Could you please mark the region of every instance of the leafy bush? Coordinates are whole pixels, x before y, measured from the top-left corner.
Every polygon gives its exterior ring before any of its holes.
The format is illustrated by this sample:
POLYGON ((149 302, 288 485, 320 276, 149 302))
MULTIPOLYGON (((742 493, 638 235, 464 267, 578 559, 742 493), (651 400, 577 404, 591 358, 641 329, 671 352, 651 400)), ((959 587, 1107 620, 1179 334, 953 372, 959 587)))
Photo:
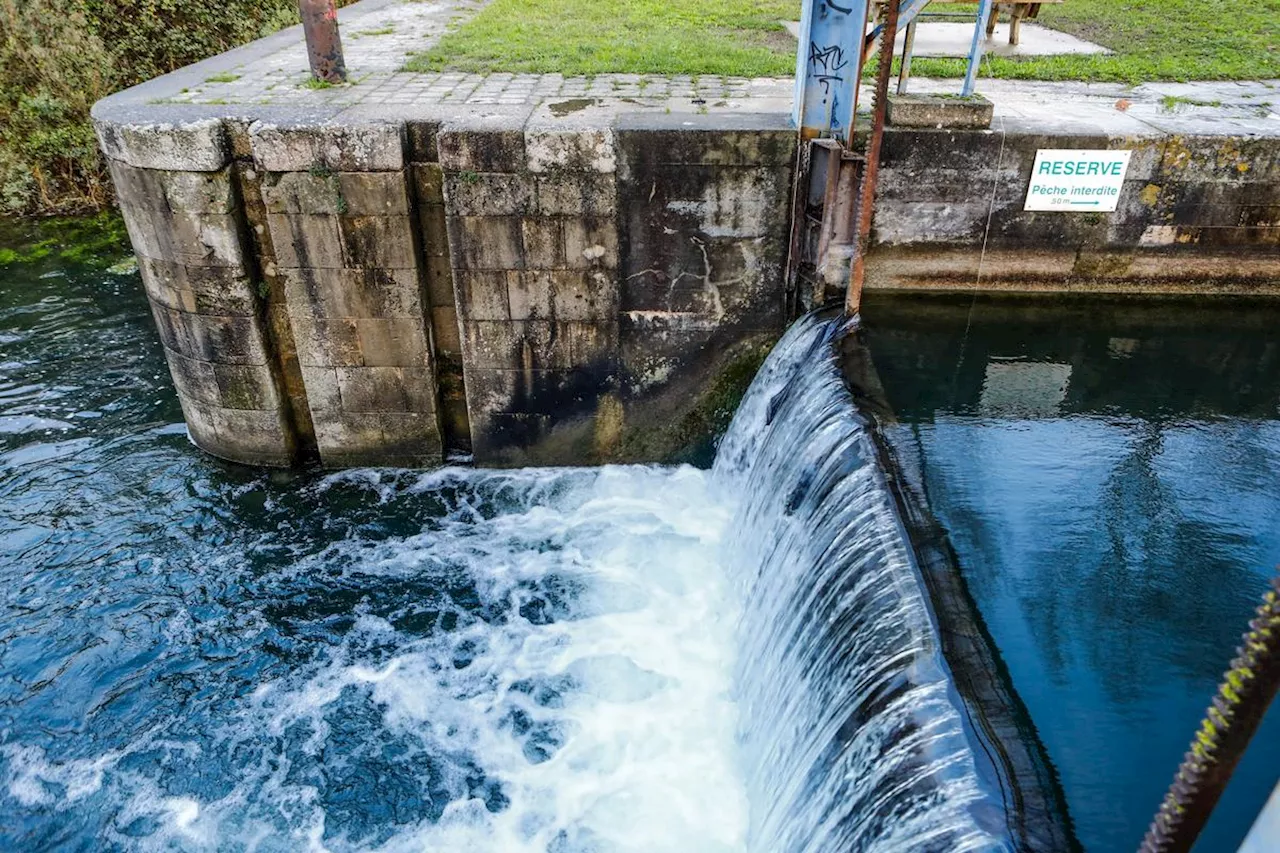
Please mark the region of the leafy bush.
POLYGON ((89 108, 101 97, 260 37, 297 21, 297 0, 67 0, 0 0, 0 213, 52 213, 100 209, 111 202, 110 186, 89 121, 89 108))

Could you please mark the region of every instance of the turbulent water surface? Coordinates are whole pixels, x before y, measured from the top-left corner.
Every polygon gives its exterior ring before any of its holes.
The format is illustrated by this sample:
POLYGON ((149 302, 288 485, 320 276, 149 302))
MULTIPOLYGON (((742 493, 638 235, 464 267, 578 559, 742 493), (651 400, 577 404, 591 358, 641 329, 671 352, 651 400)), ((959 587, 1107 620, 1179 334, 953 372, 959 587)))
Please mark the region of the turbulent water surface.
POLYGON ((794 334, 746 402, 714 473, 685 466, 494 472, 361 470, 326 476, 266 473, 217 462, 189 445, 135 273, 70 263, 55 256, 0 269, 0 641, 0 848, 30 850, 473 850, 559 853, 978 849, 1002 846, 998 820, 978 783, 907 553, 863 426, 845 400, 825 342, 830 328, 811 321, 794 334), (822 365, 809 384, 796 371, 814 358, 822 365))

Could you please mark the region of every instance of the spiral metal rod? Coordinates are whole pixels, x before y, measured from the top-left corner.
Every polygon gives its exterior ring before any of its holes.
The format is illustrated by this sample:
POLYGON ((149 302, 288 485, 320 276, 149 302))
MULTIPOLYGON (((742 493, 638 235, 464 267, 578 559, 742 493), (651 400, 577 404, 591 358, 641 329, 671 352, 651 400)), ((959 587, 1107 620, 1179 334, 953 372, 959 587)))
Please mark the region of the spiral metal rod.
POLYGON ((1280 685, 1280 574, 1273 579, 1228 670, 1140 847, 1140 853, 1182 853, 1190 850, 1207 821, 1280 685))

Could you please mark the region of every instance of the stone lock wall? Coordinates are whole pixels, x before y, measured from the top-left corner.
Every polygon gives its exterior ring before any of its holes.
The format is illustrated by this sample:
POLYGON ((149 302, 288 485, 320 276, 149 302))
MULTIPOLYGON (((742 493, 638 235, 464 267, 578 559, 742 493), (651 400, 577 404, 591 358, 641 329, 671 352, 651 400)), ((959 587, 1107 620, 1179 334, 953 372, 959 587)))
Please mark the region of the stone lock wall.
POLYGON ((1009 120, 988 131, 890 128, 885 136, 866 286, 881 289, 984 290, 1242 294, 1275 293, 1280 285, 1280 137, 1234 134, 1229 123, 1215 134, 1151 133, 1128 136, 1036 125, 1022 126, 1009 120), (1072 214, 1024 211, 1025 195, 1038 148, 1080 149, 1129 149, 1133 151, 1116 213, 1072 214))
POLYGON ((632 115, 586 100, 514 110, 396 121, 323 123, 210 119, 165 126, 98 120, 98 128, 192 436, 199 446, 227 459, 278 466, 316 458, 327 466, 439 464, 448 450, 472 451, 480 464, 576 464, 665 458, 706 424, 709 409, 723 403, 725 383, 742 384, 786 324, 785 263, 794 136, 781 116, 632 115))

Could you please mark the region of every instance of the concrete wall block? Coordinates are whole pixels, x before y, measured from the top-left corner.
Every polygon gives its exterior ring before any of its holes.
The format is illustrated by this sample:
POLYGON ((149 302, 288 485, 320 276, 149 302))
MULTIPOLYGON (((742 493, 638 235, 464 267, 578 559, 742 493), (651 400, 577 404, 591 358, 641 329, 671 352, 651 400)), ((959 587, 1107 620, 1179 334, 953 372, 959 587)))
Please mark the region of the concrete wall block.
POLYGON ((317 124, 277 125, 259 121, 250 125, 249 131, 254 159, 261 169, 271 172, 302 172, 317 167, 325 167, 337 171, 398 171, 404 168, 404 127, 394 122, 377 122, 361 125, 321 125, 317 124))
POLYGON ((512 216, 488 217, 452 216, 448 218, 450 244, 455 270, 508 270, 524 268, 524 261, 520 218, 512 216))
POLYGON ((576 269, 617 270, 619 266, 619 258, 617 224, 613 218, 581 217, 572 217, 564 219, 564 250, 567 267, 576 269))
POLYGON ((165 199, 171 210, 197 213, 230 214, 237 210, 237 194, 232 180, 230 167, 214 172, 160 172, 165 199))
POLYGON ((1273 185, 1220 181, 1188 183, 1181 181, 1165 181, 1160 185, 1151 219, 1162 224, 1219 227, 1266 223, 1246 222, 1246 211, 1259 205, 1280 206, 1280 181, 1273 185))
POLYGON ((984 201, 961 203, 900 202, 886 200, 877 202, 873 220, 872 242, 882 244, 904 244, 926 242, 947 242, 981 240, 987 224, 988 204, 984 201))
POLYGON ((988 246, 997 248, 1020 247, 1038 248, 1047 245, 1084 247, 1102 247, 1108 244, 1108 235, 1113 219, 1107 214, 1089 214, 1067 215, 1057 212, 1024 211, 1021 204, 994 209, 990 218, 990 233, 987 240, 988 246))
POLYGON ((569 266, 565 253, 564 220, 557 217, 538 216, 521 218, 522 242, 526 268, 539 270, 562 269, 569 266))
POLYGON ((1223 181, 1241 183, 1273 183, 1280 180, 1280 147, 1273 138, 1174 135, 1168 138, 1164 148, 1161 164, 1161 178, 1166 181, 1198 183, 1223 181))
POLYGON ((607 373, 616 370, 619 349, 618 323, 616 317, 604 322, 588 322, 556 321, 556 334, 567 338, 574 369, 584 369, 596 372, 603 371, 607 373))
POLYGON ((617 156, 613 129, 605 128, 551 129, 528 129, 525 135, 526 161, 528 171, 539 174, 563 171, 593 172, 611 174, 617 170, 617 156))
POLYGON ((513 319, 549 319, 574 322, 597 323, 615 320, 619 305, 620 293, 614 276, 604 271, 566 270, 527 271, 520 279, 519 293, 513 288, 509 294, 513 319))
POLYGON ((413 223, 408 215, 378 216, 360 216, 348 215, 339 218, 343 242, 342 246, 346 261, 345 266, 353 268, 398 269, 415 269, 417 264, 413 234, 413 223))
POLYGON ((292 464, 296 445, 280 411, 239 410, 210 405, 187 397, 180 393, 179 398, 192 438, 201 449, 216 456, 240 463, 277 467, 286 467, 292 464))
POLYGON ((655 191, 655 201, 660 193, 667 213, 681 221, 683 230, 693 228, 710 237, 751 238, 786 233, 790 178, 790 170, 781 168, 759 169, 722 169, 707 167, 669 167, 659 179, 663 183, 655 191))
POLYGON ((455 301, 452 268, 448 256, 442 257, 431 256, 426 259, 426 286, 429 303, 433 306, 453 306, 455 301))
POLYGON ((494 130, 488 130, 460 127, 442 127, 437 136, 440 167, 449 172, 524 172, 526 161, 524 130, 514 128, 494 130))
POLYGON ((265 365, 239 365, 215 364, 213 370, 221 406, 226 409, 275 411, 281 408, 281 401, 270 368, 265 365))
POLYGON ((239 268, 223 267, 185 267, 183 275, 192 294, 195 313, 211 315, 257 317, 259 299, 252 282, 239 268))
POLYGON ((434 414, 406 413, 339 413, 317 422, 316 433, 322 464, 330 468, 377 465, 381 466, 426 467, 441 464, 442 452, 437 420, 434 414))
POLYGON ((457 299, 457 311, 462 318, 469 320, 506 320, 511 318, 508 299, 509 287, 508 278, 520 276, 518 271, 493 270, 458 272, 455 276, 457 299))
MULTIPOLYGON (((728 338, 716 323, 699 314, 647 312, 623 315, 620 332, 621 362, 625 378, 622 388, 627 397, 636 398, 664 385, 672 375, 714 362, 728 338)), ((749 336, 751 332, 739 332, 732 337, 749 336)), ((781 330, 780 326, 770 331, 776 336, 781 330)))
POLYGON ((341 172, 336 175, 343 213, 355 216, 382 216, 407 215, 410 211, 408 175, 405 171, 389 172, 341 172))
POLYGON ((280 126, 259 121, 251 124, 248 129, 253 158, 259 169, 269 172, 304 172, 323 163, 323 129, 318 126, 280 126))
POLYGON ((107 163, 119 204, 122 210, 138 211, 165 211, 169 210, 165 182, 165 176, 170 173, 155 170, 133 167, 122 161, 108 159, 107 163))
POLYGON ((165 353, 175 390, 181 395, 210 406, 221 406, 222 404, 214 363, 188 357, 165 346, 165 353))
POLYGON ((191 289, 186 277, 186 267, 177 263, 157 260, 144 256, 138 256, 138 263, 141 276, 148 298, 166 309, 191 313, 197 313, 195 293, 191 289))
POLYGON ((444 204, 443 183, 443 171, 438 163, 414 163, 410 167, 416 195, 419 205, 434 204, 444 204))
POLYGON ((402 318, 380 319, 359 319, 355 320, 363 366, 396 367, 429 367, 431 363, 427 342, 427 335, 422 318, 406 319, 402 318))
POLYGON ((213 172, 223 169, 229 163, 229 148, 225 129, 220 119, 211 118, 174 123, 148 123, 122 124, 99 120, 94 122, 100 146, 108 159, 121 161, 136 168, 189 172, 213 172))
POLYGON ((469 371, 474 368, 504 369, 508 370, 569 369, 575 366, 565 324, 542 320, 514 321, 510 322, 463 320, 462 328, 464 363, 469 371))
POLYGON ((486 425, 491 424, 493 418, 508 415, 539 415, 547 418, 546 427, 594 415, 599 396, 613 390, 617 378, 611 373, 584 368, 574 370, 537 370, 522 371, 482 369, 469 371, 467 377, 468 404, 483 432, 486 425))
POLYGON ((1028 185, 1017 170, 1007 168, 964 170, 937 168, 926 172, 894 168, 881 170, 877 188, 877 205, 882 201, 961 203, 983 201, 1012 202, 1023 203, 1028 185))
POLYGON ((146 292, 151 300, 167 309, 195 314, 253 317, 257 314, 257 300, 253 285, 248 278, 229 268, 205 267, 186 267, 180 264, 155 260, 143 257, 138 260, 146 292))
POLYGON ((406 129, 409 159, 413 163, 436 163, 439 158, 439 152, 437 140, 440 129, 440 122, 427 120, 413 120, 406 123, 406 129))
MULTIPOLYGON (((1021 174, 1023 158, 1008 144, 1014 137, 1003 138, 999 132, 938 129, 907 129, 886 127, 882 149, 881 169, 900 169, 909 173, 927 172, 940 164, 946 164, 949 169, 986 171, 993 168, 1014 169, 1021 174)), ((1042 147, 1097 147, 1061 144, 1042 147)), ((1030 175, 1031 163, 1026 163, 1026 175, 1030 175)))
POLYGON ((267 364, 267 357, 256 318, 190 314, 174 310, 152 303, 152 310, 162 342, 167 349, 196 360, 226 364, 267 364))
POLYGON ((301 373, 305 387, 307 399, 314 421, 318 424, 342 412, 342 399, 338 381, 338 370, 343 368, 302 365, 301 373))
POLYGON ((617 210, 617 192, 616 181, 612 176, 585 172, 567 172, 537 177, 536 197, 538 213, 545 216, 612 216, 617 210))
POLYGON ((419 215, 422 231, 422 250, 425 257, 430 258, 449 258, 449 245, 446 210, 445 206, 441 204, 432 204, 419 207, 419 215))
POLYGON ((685 117, 661 116, 636 116, 632 121, 651 125, 647 127, 628 127, 626 123, 616 131, 624 175, 647 171, 666 165, 746 166, 792 166, 796 155, 796 134, 794 128, 784 127, 771 120, 749 128, 725 128, 726 116, 704 116, 705 121, 722 125, 691 129, 684 125, 685 117), (673 121, 681 122, 678 126, 671 126, 673 121))
POLYGON ((444 195, 449 211, 457 215, 472 216, 489 216, 520 215, 533 211, 535 203, 535 185, 533 177, 523 173, 505 173, 449 172, 444 175, 444 195))
POLYGON ((364 412, 408 412, 431 413, 436 410, 436 392, 433 372, 426 368, 384 367, 359 367, 355 368, 336 368, 336 375, 344 411, 353 413, 364 412))
MULTIPOLYGON (((243 252, 239 222, 234 215, 213 213, 193 213, 176 211, 169 214, 170 234, 173 257, 168 259, 178 260, 189 266, 204 266, 246 268, 246 260, 243 252)), ((157 222, 157 230, 163 226, 157 222)))
POLYGON ((364 364, 356 319, 313 319, 308 312, 291 303, 289 316, 293 326, 299 362, 304 367, 360 366, 364 364))
POLYGON ((431 311, 434 351, 441 356, 446 356, 461 359, 461 339, 459 327, 459 318, 456 310, 453 305, 432 307, 431 311))
POLYGON ((416 271, 400 269, 303 269, 283 270, 282 275, 287 299, 301 310, 304 306, 313 318, 422 318, 423 309, 416 271))
POLYGON ((342 269, 347 265, 337 216, 302 214, 267 214, 267 221, 279 268, 342 269))
POLYGON ((316 173, 303 171, 267 175, 262 183, 263 200, 267 212, 275 214, 314 214, 336 216, 342 211, 341 194, 337 176, 331 173, 316 173))
POLYGON ((508 302, 512 320, 528 320, 533 319, 546 320, 555 319, 552 307, 553 276, 558 273, 538 270, 512 274, 507 277, 508 293, 508 302))

